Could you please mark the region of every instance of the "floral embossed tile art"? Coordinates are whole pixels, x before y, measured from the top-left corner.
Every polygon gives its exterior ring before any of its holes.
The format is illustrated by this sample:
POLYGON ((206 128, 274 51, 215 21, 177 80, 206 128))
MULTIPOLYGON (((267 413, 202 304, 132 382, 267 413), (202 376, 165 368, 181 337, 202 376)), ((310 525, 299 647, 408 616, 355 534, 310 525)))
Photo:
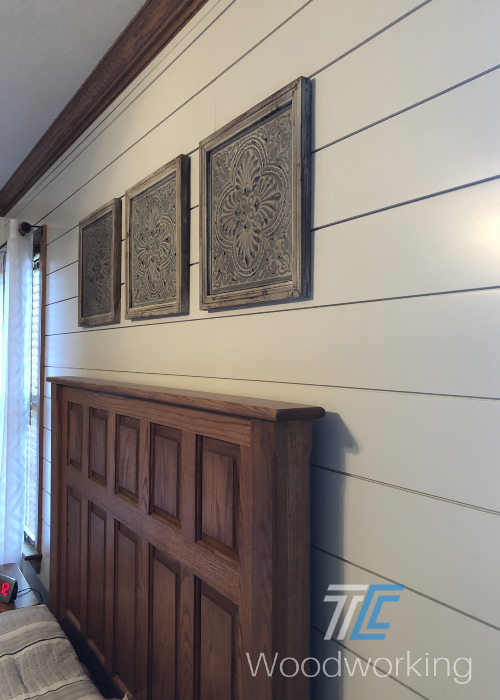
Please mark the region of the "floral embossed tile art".
POLYGON ((303 77, 294 82, 200 143, 201 258, 200 287, 200 306, 207 309, 304 297, 309 296, 310 270, 310 149, 309 116, 310 107, 309 82, 303 77))

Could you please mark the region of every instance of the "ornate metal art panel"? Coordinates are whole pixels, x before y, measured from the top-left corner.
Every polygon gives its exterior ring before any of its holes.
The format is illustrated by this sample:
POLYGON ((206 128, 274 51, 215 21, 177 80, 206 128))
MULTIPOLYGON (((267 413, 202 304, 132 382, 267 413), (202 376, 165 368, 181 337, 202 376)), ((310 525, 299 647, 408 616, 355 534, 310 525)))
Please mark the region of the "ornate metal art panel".
POLYGON ((121 200, 115 199, 79 223, 79 326, 85 326, 119 322, 120 318, 121 226, 121 200))
POLYGON ((309 120, 309 81, 301 78, 200 143, 201 183, 201 278, 200 305, 206 309, 308 296, 310 268, 310 198, 309 173, 310 151, 309 120))
POLYGON ((189 208, 188 204, 189 188, 189 160, 187 156, 180 156, 126 192, 127 239, 127 318, 137 318, 186 312, 188 308, 189 294, 188 282, 189 266, 189 231, 188 222, 189 208))

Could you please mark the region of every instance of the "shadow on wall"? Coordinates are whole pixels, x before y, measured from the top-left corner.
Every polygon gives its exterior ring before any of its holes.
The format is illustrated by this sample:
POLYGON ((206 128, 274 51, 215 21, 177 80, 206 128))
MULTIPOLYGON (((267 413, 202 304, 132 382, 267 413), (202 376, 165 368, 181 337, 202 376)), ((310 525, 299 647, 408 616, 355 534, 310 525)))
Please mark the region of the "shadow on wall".
MULTIPOLYGON (((328 657, 335 657, 342 648, 336 641, 325 641, 324 637, 335 608, 336 603, 325 603, 324 599, 330 584, 345 584, 343 559, 344 553, 344 500, 345 482, 339 490, 339 481, 331 472, 346 472, 346 454, 358 454, 361 449, 339 414, 327 413, 324 418, 313 423, 313 450, 311 459, 311 656, 322 664, 328 657)), ((328 678, 322 672, 311 681, 311 700, 342 700, 344 696, 343 678, 336 677, 328 678)), ((332 675, 335 671, 335 665, 330 663, 327 668, 332 675)), ((309 670, 312 675, 316 670, 316 665, 309 670)), ((333 639, 337 638, 334 632, 333 639)))

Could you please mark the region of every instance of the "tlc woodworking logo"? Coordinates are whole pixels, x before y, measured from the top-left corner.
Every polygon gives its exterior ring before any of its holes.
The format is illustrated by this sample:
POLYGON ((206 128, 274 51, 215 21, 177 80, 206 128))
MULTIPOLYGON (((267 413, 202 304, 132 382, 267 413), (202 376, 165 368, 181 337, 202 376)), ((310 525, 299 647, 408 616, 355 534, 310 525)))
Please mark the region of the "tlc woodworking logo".
POLYGON ((351 640, 384 640, 386 635, 382 630, 387 630, 391 623, 379 621, 379 616, 385 603, 398 602, 400 598, 400 593, 405 587, 401 585, 334 585, 328 587, 329 594, 324 597, 324 603, 336 603, 332 617, 324 638, 331 641, 337 631, 335 639, 340 641, 345 639, 352 622, 354 622, 349 638, 351 640), (361 604, 357 618, 355 618, 356 611, 361 604), (343 612, 343 622, 339 624, 343 612))
MULTIPOLYGON (((279 673, 286 678, 293 678, 301 674, 308 678, 314 678, 322 674, 328 678, 352 677, 356 674, 366 677, 371 667, 375 678, 386 678, 390 676, 396 680, 402 675, 408 678, 445 676, 451 679, 451 672, 453 667, 454 682, 458 684, 468 684, 472 678, 472 658, 459 657, 453 663, 448 657, 431 658, 429 651, 417 658, 414 652, 409 650, 394 660, 384 657, 374 659, 359 657, 346 646, 347 657, 341 649, 335 655, 321 660, 310 656, 302 660, 292 657, 285 657, 280 660, 278 652, 271 658, 262 652, 253 660, 247 651, 246 655, 252 677, 265 674, 270 677, 275 673, 279 673)), ((404 589, 402 585, 334 585, 328 585, 328 594, 323 598, 325 604, 336 604, 324 639, 341 641, 347 638, 351 640, 384 640, 391 623, 384 621, 379 621, 379 617, 386 620, 391 609, 385 604, 398 602, 404 589)))

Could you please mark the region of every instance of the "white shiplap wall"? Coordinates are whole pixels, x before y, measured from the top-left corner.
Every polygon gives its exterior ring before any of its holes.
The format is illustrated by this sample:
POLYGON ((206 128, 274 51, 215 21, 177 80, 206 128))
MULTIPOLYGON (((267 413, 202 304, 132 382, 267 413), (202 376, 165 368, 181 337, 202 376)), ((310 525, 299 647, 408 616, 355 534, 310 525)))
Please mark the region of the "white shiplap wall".
MULTIPOLYGON (((498 605, 500 520, 500 376, 497 369, 500 349, 500 63, 500 4, 495 0, 308 0, 211 0, 177 38, 8 215, 49 226, 47 293, 47 373, 78 375, 289 400, 325 406, 328 416, 316 425, 312 467, 312 653, 319 658, 337 654, 339 645, 321 640, 329 619, 322 600, 328 583, 402 582, 408 588, 393 613, 390 631, 384 643, 346 641, 348 658, 386 656, 473 657, 473 681, 458 685, 452 677, 387 679, 351 677, 314 681, 314 700, 339 698, 493 700, 500 686, 500 609, 498 605), (300 75, 312 77, 314 89, 314 296, 308 301, 210 313, 198 309, 198 141, 300 75), (182 152, 192 156, 191 310, 188 317, 122 323, 112 328, 84 330, 77 327, 77 244, 79 220, 182 152)), ((50 493, 50 412, 45 413, 44 545, 43 578, 47 584, 50 493)))

